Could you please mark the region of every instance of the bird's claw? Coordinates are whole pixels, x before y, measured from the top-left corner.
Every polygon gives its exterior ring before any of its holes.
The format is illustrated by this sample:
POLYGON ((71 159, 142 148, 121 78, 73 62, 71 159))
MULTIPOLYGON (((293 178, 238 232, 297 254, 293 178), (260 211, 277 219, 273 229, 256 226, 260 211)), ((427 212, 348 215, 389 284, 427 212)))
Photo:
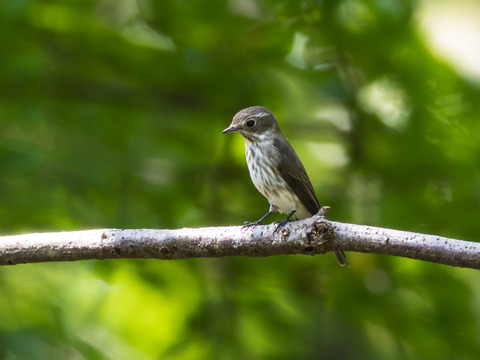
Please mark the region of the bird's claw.
POLYGON ((289 221, 288 217, 287 219, 281 220, 283 221, 275 222, 276 226, 273 232, 273 234, 276 234, 278 230, 279 230, 289 221))
POLYGON ((296 211, 297 210, 294 210, 290 212, 282 221, 278 222, 278 223, 273 233, 274 234, 288 222, 289 222, 290 218, 296 211))
POLYGON ((245 228, 254 227, 258 225, 260 225, 263 223, 259 221, 251 222, 245 221, 243 227, 242 225, 242 229, 245 228))

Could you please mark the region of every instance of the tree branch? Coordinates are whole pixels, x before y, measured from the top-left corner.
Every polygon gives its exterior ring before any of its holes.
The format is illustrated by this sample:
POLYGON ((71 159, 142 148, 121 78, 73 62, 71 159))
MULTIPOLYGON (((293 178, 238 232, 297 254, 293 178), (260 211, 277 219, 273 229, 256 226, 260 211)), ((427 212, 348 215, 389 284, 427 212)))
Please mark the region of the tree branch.
POLYGON ((232 227, 188 228, 172 230, 151 230, 147 229, 133 230, 107 229, 49 233, 40 233, 0 237, 0 265, 11 265, 25 263, 95 259, 132 258, 180 259, 210 257, 238 256, 259 257, 285 254, 299 254, 310 255, 321 254, 337 249, 360 252, 400 256, 454 266, 480 269, 480 243, 452 239, 431 235, 360 225, 348 224, 330 221, 320 215, 307 219, 288 223, 278 233, 273 234, 274 224, 252 228, 232 227))

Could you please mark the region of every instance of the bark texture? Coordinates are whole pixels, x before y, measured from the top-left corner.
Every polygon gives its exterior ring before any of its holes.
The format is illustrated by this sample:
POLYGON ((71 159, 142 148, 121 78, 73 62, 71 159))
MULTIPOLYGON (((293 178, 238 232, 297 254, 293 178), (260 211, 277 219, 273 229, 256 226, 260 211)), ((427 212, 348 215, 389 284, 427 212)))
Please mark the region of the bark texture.
POLYGON ((48 233, 38 233, 0 237, 0 265, 11 265, 25 263, 98 259, 131 258, 152 258, 165 260, 235 256, 261 257, 277 255, 301 254, 308 255, 322 254, 336 249, 347 251, 392 255, 433 262, 447 265, 480 269, 480 243, 452 239, 431 235, 360 225, 349 224, 330 221, 318 215, 304 220, 291 222, 274 234, 275 224, 246 229, 240 226, 200 228, 188 228, 169 230, 140 229, 136 230, 106 229, 48 233))

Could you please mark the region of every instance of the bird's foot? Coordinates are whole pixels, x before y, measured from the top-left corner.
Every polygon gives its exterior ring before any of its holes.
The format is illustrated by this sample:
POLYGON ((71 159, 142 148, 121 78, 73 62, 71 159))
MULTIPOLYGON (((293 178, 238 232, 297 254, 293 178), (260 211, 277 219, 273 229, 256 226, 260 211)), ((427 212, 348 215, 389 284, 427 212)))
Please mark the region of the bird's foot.
POLYGON ((274 211, 269 211, 268 213, 263 216, 263 217, 258 220, 254 222, 251 222, 245 221, 243 226, 241 228, 254 227, 258 225, 262 225, 266 218, 268 218, 273 212, 274 211))
POLYGON ((281 228, 289 221, 291 216, 297 211, 295 210, 294 210, 281 221, 277 223, 277 225, 274 230, 273 234, 274 234, 281 228))
POLYGON ((277 234, 275 233, 282 228, 289 220, 290 219, 283 219, 285 220, 275 222, 276 226, 273 232, 273 234, 277 234))
POLYGON ((260 220, 252 222, 245 221, 243 226, 241 227, 243 228, 254 227, 258 225, 262 225, 263 221, 261 218, 260 220))

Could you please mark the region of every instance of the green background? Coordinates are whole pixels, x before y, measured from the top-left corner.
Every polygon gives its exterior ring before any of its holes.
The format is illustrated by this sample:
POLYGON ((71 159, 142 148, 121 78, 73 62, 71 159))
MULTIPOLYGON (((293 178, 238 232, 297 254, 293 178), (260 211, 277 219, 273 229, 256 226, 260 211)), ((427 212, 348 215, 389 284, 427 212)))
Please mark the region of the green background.
MULTIPOLYGON (((282 128, 305 165, 322 205, 329 205, 332 220, 429 233, 469 240, 478 240, 480 189, 480 80, 462 74, 452 62, 435 54, 422 32, 421 11, 429 2, 406 1, 170 0, 91 0, 47 1, 20 0, 0 2, 0 231, 2 235, 44 231, 78 230, 96 228, 169 228, 234 225, 260 218, 269 206, 251 183, 245 163, 243 141, 239 134, 220 134, 240 108, 263 104, 276 114, 282 128)), ((347 253, 351 269, 339 267, 333 255, 256 258, 197 259, 179 261, 115 260, 20 265, 0 268, 0 359, 477 359, 480 353, 480 286, 478 271, 379 255, 347 253)))

